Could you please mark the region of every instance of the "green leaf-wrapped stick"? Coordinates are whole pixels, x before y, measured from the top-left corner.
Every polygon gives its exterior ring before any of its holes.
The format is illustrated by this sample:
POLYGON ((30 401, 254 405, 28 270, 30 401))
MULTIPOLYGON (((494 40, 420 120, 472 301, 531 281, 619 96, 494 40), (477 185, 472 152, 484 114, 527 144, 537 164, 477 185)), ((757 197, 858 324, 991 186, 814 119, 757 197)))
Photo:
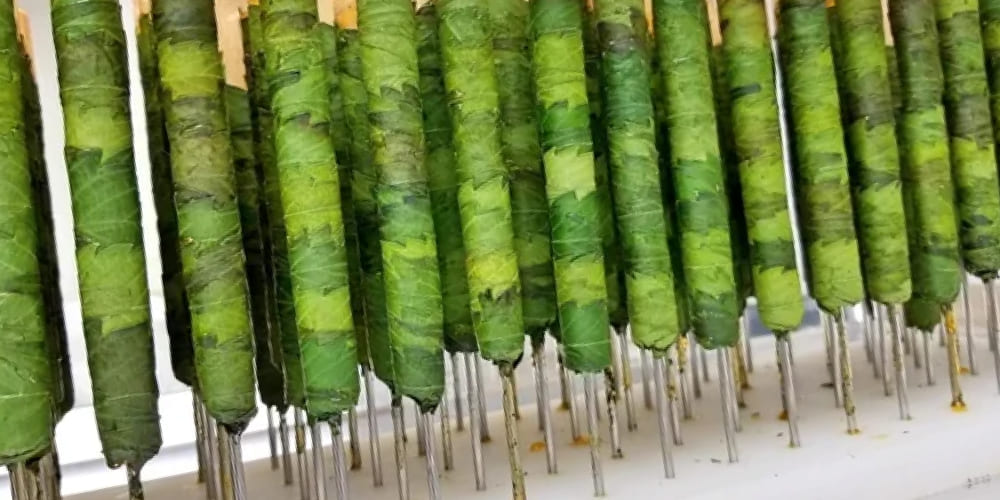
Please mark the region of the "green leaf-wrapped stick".
POLYGON ((542 341, 544 333, 555 324, 557 308, 552 261, 550 229, 537 116, 531 72, 530 31, 530 4, 521 0, 489 0, 489 5, 493 34, 493 55, 497 75, 500 106, 503 155, 508 170, 515 240, 521 282, 523 315, 525 330, 536 344, 542 341))
POLYGON ((823 310, 831 312, 858 302, 864 298, 860 259, 854 225, 843 131, 824 0, 783 0, 781 4, 781 25, 779 31, 784 73, 787 88, 795 154, 796 192, 800 207, 801 228, 805 245, 809 271, 807 275, 811 294, 823 310))
POLYGON ((723 52, 723 46, 719 44, 712 47, 712 69, 713 87, 720 156, 723 167, 724 183, 729 206, 737 208, 730 210, 730 233, 733 261, 734 277, 737 293, 737 305, 740 316, 744 314, 748 298, 753 294, 753 282, 750 261, 750 254, 746 215, 743 209, 744 204, 740 179, 740 162, 735 141, 726 70, 726 63, 723 52))
POLYGON ((851 150, 849 167, 867 294, 871 299, 888 304, 899 304, 909 299, 912 290, 897 142, 887 61, 881 4, 880 0, 840 0, 836 6, 843 54, 838 72, 843 84, 848 146, 851 150))
POLYGON ((257 176, 251 107, 247 91, 227 84, 225 90, 237 189, 250 302, 250 310, 256 348, 255 361, 258 377, 258 387, 262 398, 268 406, 280 406, 283 390, 279 378, 275 378, 275 371, 281 369, 273 363, 270 355, 271 337, 270 328, 271 320, 267 289, 270 285, 267 269, 269 264, 265 259, 263 233, 267 228, 262 225, 260 197, 261 185, 257 176))
POLYGON ((377 177, 373 156, 367 107, 367 96, 362 74, 360 36, 356 29, 340 29, 338 39, 341 90, 345 114, 346 129, 350 132, 351 186, 358 231, 365 313, 369 344, 368 353, 377 376, 392 387, 392 373, 391 353, 389 348, 381 251, 378 208, 375 196, 377 177))
POLYGON ((650 82, 650 71, 645 33, 647 28, 641 0, 596 0, 596 8, 605 93, 605 111, 615 212, 624 258, 624 272, 633 339, 640 348, 663 352, 675 343, 680 333, 677 317, 672 268, 660 185, 655 135, 656 130, 650 82))
POLYGON ((271 333, 276 336, 272 349, 276 357, 280 356, 285 376, 284 384, 288 404, 301 408, 305 407, 305 400, 301 361, 289 265, 287 240, 274 145, 274 122, 265 70, 264 34, 263 11, 259 4, 251 4, 248 9, 248 40, 252 54, 251 78, 254 83, 253 92, 256 137, 256 154, 259 159, 264 186, 263 195, 265 216, 267 221, 272 284, 277 313, 274 324, 277 331, 271 333))
POLYGON ((659 155, 659 174, 667 235, 668 246, 670 253, 679 330, 686 333, 690 330, 690 318, 679 238, 679 224, 677 219, 676 200, 673 187, 673 178, 670 166, 668 123, 662 78, 660 72, 659 53, 650 43, 651 67, 651 91, 653 99, 656 127, 656 145, 659 155))
POLYGON ((497 363, 511 365, 522 357, 524 343, 524 331, 520 281, 514 235, 508 173, 502 155, 498 85, 493 56, 492 31, 488 3, 478 0, 441 0, 438 5, 440 11, 439 34, 452 127, 459 187, 458 192, 474 331, 482 356, 497 363))
POLYGON ((136 35, 139 55, 139 66, 142 80, 146 117, 147 142, 151 167, 151 179, 154 203, 156 209, 160 256, 162 271, 161 275, 166 314, 166 322, 172 370, 175 378, 188 386, 193 386, 195 382, 194 356, 190 325, 190 314, 183 279, 177 218, 164 113, 157 66, 156 41, 151 14, 146 14, 140 17, 136 35))
MULTIPOLYGON (((245 75, 248 88, 247 104, 250 121, 250 142, 249 157, 253 172, 237 168, 238 198, 240 209, 241 221, 258 219, 257 237, 260 241, 260 265, 258 273, 263 272, 263 281, 258 284, 259 290, 251 290, 251 300, 256 300, 252 294, 258 294, 263 303, 259 305, 264 311, 251 311, 256 340, 255 355, 259 393, 265 405, 277 408, 280 414, 284 414, 288 406, 286 394, 283 358, 281 350, 281 334, 274 276, 271 230, 267 215, 266 192, 262 162, 266 155, 258 154, 263 150, 271 151, 271 145, 262 144, 262 123, 257 100, 268 100, 261 81, 254 77, 263 75, 264 68, 254 66, 264 62, 254 50, 253 41, 262 35, 262 23, 259 6, 254 6, 242 20, 242 32, 245 75), (256 181, 255 186, 250 184, 251 180, 256 181), (258 324, 261 320, 266 322, 262 325, 258 324)), ((234 165, 240 167, 237 155, 247 158, 247 153, 240 151, 235 139, 238 135, 235 130, 230 130, 234 140, 234 165)), ((247 238, 247 230, 244 226, 244 247, 254 247, 253 238, 247 238)), ((249 248, 247 248, 248 284, 250 280, 249 265, 252 261, 249 248)), ((233 109, 229 109, 231 128, 235 128, 232 122, 233 109)))
POLYGON ((990 124, 988 80, 983 55, 983 46, 979 25, 978 1, 974 0, 940 0, 935 3, 937 26, 940 38, 940 51, 945 83, 944 100, 950 140, 951 165, 960 225, 959 231, 963 261, 967 271, 984 279, 992 278, 1000 267, 1000 197, 994 134, 990 124))
POLYGON ((776 333, 790 332, 801 323, 804 311, 798 276, 782 159, 782 145, 775 88, 774 71, 764 4, 762 0, 724 0, 721 5, 720 17, 723 28, 723 48, 726 66, 727 98, 730 106, 735 152, 739 161, 739 174, 743 206, 733 209, 745 213, 752 271, 753 286, 762 323, 776 333))
POLYGON ((590 124, 592 135, 596 190, 598 199, 599 223, 608 295, 607 307, 611 324, 617 331, 623 331, 629 320, 627 313, 624 279, 621 267, 623 254, 619 245, 612 196, 612 189, 609 177, 609 151, 608 136, 604 120, 604 103, 601 58, 597 20, 592 8, 586 10, 584 22, 582 26, 583 31, 585 66, 587 81, 587 97, 590 108, 590 124))
POLYGON ((358 2, 362 65, 368 98, 368 109, 375 167, 378 174, 376 193, 381 221, 380 230, 389 336, 396 393, 414 399, 422 411, 427 412, 437 406, 444 391, 442 300, 431 201, 428 187, 420 100, 416 22, 412 4, 407 0, 363 0, 358 2))
POLYGON ((360 252, 351 183, 353 161, 350 155, 351 134, 346 127, 346 120, 340 84, 337 28, 332 25, 322 22, 316 27, 323 51, 328 80, 328 92, 330 104, 330 128, 337 162, 342 216, 347 254, 351 295, 351 309, 357 343, 358 359, 361 364, 368 366, 369 362, 367 334, 364 311, 364 298, 361 281, 360 252))
POLYGON ((47 333, 47 341, 53 373, 53 396, 57 419, 61 419, 74 405, 74 392, 62 297, 59 285, 59 273, 49 179, 44 154, 44 144, 38 88, 31 71, 31 57, 27 52, 25 42, 21 39, 23 58, 21 82, 24 100, 23 105, 26 141, 31 169, 31 178, 38 236, 38 258, 41 275, 47 333))
POLYGON ((913 304, 907 305, 907 319, 914 317, 913 311, 922 311, 930 304, 927 320, 916 326, 928 331, 939 323, 939 307, 952 304, 958 294, 962 272, 958 249, 958 234, 948 141, 948 132, 943 101, 944 83, 940 59, 933 0, 892 0, 889 5, 899 71, 901 112, 898 124, 904 193, 908 199, 908 226, 910 230, 910 256, 913 285, 913 304))
POLYGON ((979 0, 979 8, 982 30, 982 42, 984 47, 986 67, 988 72, 989 87, 991 91, 990 98, 990 107, 993 118, 995 138, 1000 138, 1000 1, 994 0, 979 0))
POLYGON ((576 0, 533 0, 531 16, 534 84, 539 112, 546 189, 552 233, 552 247, 561 336, 565 352, 565 366, 573 371, 590 373, 602 371, 610 365, 608 297, 601 243, 599 198, 596 192, 595 173, 583 45, 583 6, 576 0))
POLYGON ((54 424, 52 389, 52 368, 48 350, 44 303, 39 266, 37 220, 33 206, 31 167, 26 144, 22 87, 22 57, 18 45, 12 0, 2 0, 0 4, 0 77, 0 145, 4 160, 0 165, 0 216, 0 269, 0 338, 5 354, 0 360, 0 427, 11 431, 0 434, 0 464, 7 465, 23 462, 40 456, 50 448, 54 424))
POLYGON ((438 39, 438 18, 435 4, 429 3, 417 11, 418 51, 426 156, 425 160, 432 204, 442 290, 445 346, 449 352, 476 352, 478 348, 472 323, 465 249, 458 196, 458 177, 455 154, 452 144, 452 127, 445 88, 443 62, 438 39))
POLYGON ((738 312, 731 245, 728 204, 725 193, 723 168, 721 164, 712 90, 709 37, 705 8, 700 0, 656 0, 654 4, 656 37, 660 60, 669 130, 671 163, 678 214, 682 259, 694 330, 700 343, 707 348, 733 345, 738 339, 738 312))
POLYGON ((151 322, 130 121, 125 37, 117 0, 56 0, 51 7, 66 137, 65 152, 72 197, 78 271, 83 322, 98 428, 106 461, 111 468, 125 464, 137 470, 157 453, 161 444, 151 322))
POLYGON ((191 312, 191 323, 199 392, 210 414, 219 422, 235 432, 242 430, 256 412, 253 337, 247 309, 248 305, 235 181, 223 91, 223 75, 211 3, 194 0, 157 0, 152 7, 157 38, 159 71, 169 140, 185 287, 191 312))
POLYGON ((262 4, 265 36, 264 41, 266 74, 271 101, 276 159, 286 233, 299 346, 301 351, 307 411, 311 420, 328 421, 355 406, 360 391, 357 367, 358 360, 351 305, 346 246, 334 146, 330 131, 330 108, 327 70, 317 28, 317 4, 311 0, 265 0, 262 4))

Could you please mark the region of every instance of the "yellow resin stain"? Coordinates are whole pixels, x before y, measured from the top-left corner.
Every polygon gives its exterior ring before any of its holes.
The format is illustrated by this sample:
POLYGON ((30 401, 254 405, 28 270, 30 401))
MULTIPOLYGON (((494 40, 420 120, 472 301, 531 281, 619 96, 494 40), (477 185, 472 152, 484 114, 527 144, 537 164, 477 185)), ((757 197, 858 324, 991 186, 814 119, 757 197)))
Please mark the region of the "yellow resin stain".
POLYGON ((585 446, 590 444, 590 436, 588 435, 582 435, 579 437, 574 439, 572 444, 575 446, 585 446))
POLYGON ((951 410, 955 413, 964 413, 968 411, 967 405, 961 400, 956 400, 951 403, 951 410))
POLYGON ((859 435, 863 432, 859 429, 850 429, 846 431, 847 434, 852 436, 859 435))
POLYGON ((536 441, 530 444, 529 451, 533 453, 537 453, 545 450, 545 443, 541 441, 536 441))
POLYGON ((777 418, 781 421, 786 421, 788 420, 788 416, 787 411, 783 410, 779 414, 777 418))

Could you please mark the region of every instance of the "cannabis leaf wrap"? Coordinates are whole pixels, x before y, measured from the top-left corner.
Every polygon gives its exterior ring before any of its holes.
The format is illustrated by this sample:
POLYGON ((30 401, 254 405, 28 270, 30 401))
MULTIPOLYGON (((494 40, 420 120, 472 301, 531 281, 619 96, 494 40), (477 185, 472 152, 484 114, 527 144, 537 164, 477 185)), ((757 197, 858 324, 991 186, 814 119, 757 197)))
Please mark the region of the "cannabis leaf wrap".
POLYGON ((610 156, 611 180, 619 238, 624 256, 624 272, 633 340, 639 347, 660 352, 666 351, 677 339, 680 333, 677 316, 673 277, 659 177, 659 159, 656 147, 656 131, 650 81, 650 70, 644 33, 647 28, 641 0, 597 0, 596 8, 605 90, 605 117, 610 156))
POLYGON ((442 0, 437 4, 440 11, 439 36, 444 65, 445 84, 451 117, 459 187, 458 197, 466 255, 466 261, 473 326, 482 357, 498 363, 514 363, 523 355, 524 335, 521 289, 514 235, 508 175, 501 148, 498 83, 493 59, 492 32, 487 4, 478 0, 442 0))
POLYGON ((564 364, 575 372, 600 372, 610 365, 609 322, 607 306, 607 291, 599 225, 600 201, 596 193, 595 174, 583 49, 583 15, 581 3, 576 0, 533 0, 531 16, 534 82, 540 123, 546 189, 552 233, 552 248, 561 337, 565 353, 564 364))
MULTIPOLYGON (((907 225, 911 229, 910 256, 913 285, 913 298, 939 306, 952 303, 957 295, 962 272, 958 249, 958 234, 948 141, 948 133, 943 101, 944 83, 940 59, 933 0, 892 0, 889 5, 899 70, 901 112, 898 124, 904 192, 909 200, 907 225)), ((939 307, 933 307, 936 325, 939 307)))
POLYGON ((880 0, 840 0, 836 6, 843 57, 839 59, 838 74, 842 80, 846 118, 846 135, 850 153, 849 169, 867 294, 871 299, 884 303, 898 304, 907 301, 911 294, 910 270, 898 151, 886 54, 881 4, 880 0))
POLYGON ((254 369, 253 334, 247 310, 248 302, 242 252, 242 241, 223 89, 223 76, 212 4, 197 0, 156 0, 152 14, 158 43, 159 69, 170 150, 185 285, 189 302, 199 392, 210 413, 218 422, 238 431, 246 425, 256 412, 254 369))
POLYGON ((310 0, 265 0, 263 4, 265 64, 273 118, 274 143, 284 219, 307 411, 311 420, 327 421, 354 407, 359 393, 356 342, 351 306, 346 246, 334 146, 330 131, 330 108, 327 69, 317 27, 317 5, 310 0))
POLYGON ((990 124, 989 91, 979 24, 978 2, 974 0, 939 0, 935 5, 945 83, 944 100, 949 131, 953 180, 956 188, 956 200, 960 222, 959 232, 963 262, 967 271, 982 278, 993 277, 1000 268, 1000 194, 995 153, 995 136, 990 124))
POLYGON ((97 424, 106 461, 111 468, 126 464, 138 468, 157 453, 161 444, 151 322, 130 121, 126 44, 118 3, 113 0, 54 0, 52 16, 66 138, 65 153, 72 200, 81 304, 97 424))
POLYGON ((753 287, 762 323, 770 330, 781 333, 795 329, 802 321, 804 310, 799 283, 785 181, 773 62, 763 0, 723 0, 720 13, 723 30, 723 48, 726 65, 726 97, 730 102, 730 106, 735 152, 739 160, 739 174, 743 206, 733 210, 742 208, 745 215, 752 269, 753 287))
POLYGON ((452 144, 452 128, 445 88, 443 62, 438 39, 438 18, 436 6, 430 2, 417 12, 418 30, 418 53, 426 155, 425 160, 432 205, 442 289, 445 345, 449 352, 476 352, 478 348, 472 322, 465 250, 458 196, 458 177, 455 154, 452 144))
POLYGON ((672 174, 677 205, 682 259, 694 330, 700 343, 707 348, 733 345, 738 339, 738 313, 731 246, 728 203, 726 198, 723 169, 720 160, 710 65, 709 36, 705 10, 700 0, 655 0, 654 5, 655 31, 663 81, 670 147, 672 174))
POLYGON ((502 149, 510 180, 510 195, 519 273, 521 282, 523 317, 525 330, 535 343, 542 342, 544 333, 555 324, 557 309, 552 261, 550 229, 537 116, 531 70, 530 25, 530 4, 522 0, 490 0, 488 4, 492 21, 494 63, 496 67, 500 105, 502 149))
POLYGON ((419 86, 416 22, 412 4, 406 0, 362 0, 358 3, 362 66, 367 93, 371 137, 378 182, 376 193, 381 220, 380 231, 388 327, 395 387, 398 394, 414 399, 423 411, 429 411, 438 404, 444 390, 442 302, 432 210, 426 169, 419 86))
POLYGON ((794 173, 800 209, 801 226, 809 269, 807 274, 810 292, 824 311, 832 312, 861 301, 864 297, 860 258, 854 224, 843 131, 824 0, 783 0, 781 4, 781 26, 779 31, 785 81, 787 86, 795 156, 794 173))
POLYGON ((0 185, 0 269, 0 341, 4 347, 4 354, 0 359, 0 426, 11 431, 0 434, 0 464, 19 463, 41 455, 50 447, 54 423, 52 407, 52 370, 48 356, 45 314, 37 249, 38 241, 23 111, 21 56, 17 42, 12 0, 1 0, 0 5, 0 62, 0 121, 0 153, 4 159, 0 164, 0 175, 5 180, 0 185))

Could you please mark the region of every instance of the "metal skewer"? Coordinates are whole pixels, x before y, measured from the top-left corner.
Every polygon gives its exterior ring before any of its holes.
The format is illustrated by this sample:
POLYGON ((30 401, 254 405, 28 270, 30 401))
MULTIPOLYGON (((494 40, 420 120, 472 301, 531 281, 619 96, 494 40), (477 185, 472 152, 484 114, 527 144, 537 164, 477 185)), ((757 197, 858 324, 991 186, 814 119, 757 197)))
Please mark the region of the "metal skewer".
POLYGON ((55 444, 53 443, 52 449, 44 455, 39 461, 39 465, 40 500, 62 500, 61 494, 58 459, 55 449, 55 444))
POLYGON ((418 456, 422 457, 426 456, 426 444, 425 440, 426 434, 423 428, 425 422, 421 415, 420 409, 415 406, 414 416, 415 420, 415 425, 417 437, 417 442, 418 456))
POLYGON ((856 409, 854 401, 853 374, 851 363, 850 350, 845 323, 846 307, 835 316, 835 321, 837 333, 837 343, 839 347, 840 383, 842 387, 843 402, 847 423, 847 433, 852 436, 861 432, 857 424, 856 409))
MULTIPOLYGON (((197 483, 205 483, 207 479, 208 469, 206 466, 206 438, 204 416, 198 395, 192 392, 192 414, 196 432, 195 448, 196 452, 198 466, 196 480, 197 483)), ((211 500, 212 497, 207 497, 211 500)))
POLYGON ((544 343, 540 343, 533 346, 532 354, 536 377, 536 391, 538 395, 538 409, 546 450, 547 471, 550 475, 558 472, 552 420, 551 405, 548 384, 545 377, 544 358, 544 343))
POLYGON ((12 493, 13 500, 34 500, 34 492, 32 486, 32 482, 26 465, 22 462, 8 465, 8 471, 10 479, 10 485, 12 493))
POLYGON ((975 354, 973 336, 973 325, 970 301, 968 290, 968 274, 963 272, 962 275, 962 284, 961 293, 962 297, 967 354, 970 373, 973 375, 978 375, 978 368, 975 354))
POLYGON ((219 473, 219 450, 214 419, 209 416, 207 408, 203 403, 199 402, 204 424, 205 439, 204 446, 204 454, 206 470, 206 478, 207 498, 210 500, 215 500, 221 497, 222 483, 219 473))
POLYGON ((738 462, 738 453, 735 436, 735 421, 737 417, 732 413, 733 407, 731 403, 734 399, 734 391, 732 373, 731 369, 732 363, 729 348, 722 347, 717 349, 717 363, 719 373, 721 402, 723 410, 723 419, 729 463, 734 463, 738 462))
POLYGON ((740 417, 740 409, 741 405, 739 400, 737 387, 739 383, 735 374, 736 362, 738 356, 734 356, 732 352, 737 351, 736 346, 728 348, 727 359, 729 363, 729 378, 730 382, 729 391, 730 398, 726 401, 730 408, 730 415, 734 428, 737 433, 742 432, 742 425, 740 417))
POLYGON ((797 397, 795 389, 793 368, 791 362, 790 347, 788 333, 776 333, 776 348, 781 387, 781 394, 785 415, 789 428, 789 446, 794 448, 801 446, 798 424, 797 397))
MULTIPOLYGON (((314 498, 317 500, 327 500, 326 482, 327 474, 323 453, 322 438, 322 424, 318 422, 311 425, 312 456, 313 476, 312 474, 314 498)), ((339 440, 339 435, 334 437, 339 440)))
POLYGON ((868 344, 867 345, 869 360, 873 367, 873 374, 876 379, 882 379, 882 364, 881 351, 879 345, 879 340, 877 336, 875 322, 873 316, 874 316, 870 302, 866 301, 862 303, 863 315, 863 325, 868 344))
POLYGON ((450 354, 452 372, 456 423, 456 430, 460 432, 464 431, 465 426, 464 419, 465 419, 464 412, 463 394, 461 380, 462 363, 460 363, 459 358, 460 354, 456 352, 450 354))
POLYGON ((748 314, 744 314, 742 319, 744 333, 743 338, 743 342, 744 344, 743 349, 745 357, 745 365, 747 373, 753 373, 754 369, 752 346, 751 340, 752 336, 752 332, 750 320, 748 314))
POLYGON ((666 388, 664 377, 666 370, 666 365, 663 357, 653 357, 653 372, 656 401, 657 417, 664 473, 666 478, 671 478, 675 477, 674 465, 672 455, 671 435, 669 417, 667 413, 666 388))
MULTIPOLYGON (((342 434, 342 424, 339 417, 329 423, 332 437, 332 443, 331 447, 333 460, 333 466, 338 499, 341 500, 349 500, 347 469, 345 462, 342 434)), ((378 439, 376 435, 371 439, 378 439)))
POLYGON ((1000 350, 998 336, 1000 333, 1000 318, 998 314, 998 302, 996 297, 995 284, 995 279, 983 280, 984 287, 986 291, 986 302, 989 324, 988 332, 995 365, 995 373, 997 378, 998 386, 1000 388, 1000 350))
POLYGON ((362 457, 360 447, 360 442, 358 424, 357 412, 355 408, 351 408, 348 412, 348 428, 351 457, 350 468, 352 470, 359 470, 362 466, 362 457))
POLYGON ((680 336, 675 347, 677 354, 680 395, 682 414, 684 419, 689 419, 693 418, 693 403, 689 379, 688 361, 689 353, 686 337, 680 336))
POLYGON ((488 420, 488 413, 484 388, 481 363, 481 358, 477 353, 469 354, 474 357, 474 363, 476 382, 476 394, 478 399, 479 411, 479 417, 481 421, 481 439, 485 442, 491 442, 491 437, 488 420))
MULTIPOLYGON (((702 370, 702 380, 705 382, 711 382, 710 371, 707 359, 707 352, 701 345, 696 342, 694 342, 697 351, 700 358, 700 362, 702 370)), ((696 395, 697 398, 697 392, 696 395)))
POLYGON ((581 427, 579 419, 578 403, 576 395, 574 376, 567 368, 563 367, 563 374, 566 384, 568 399, 568 410, 570 422, 571 434, 573 441, 577 442, 582 439, 581 427))
POLYGON ((514 396, 513 405, 513 414, 516 420, 520 420, 521 418, 520 405, 518 395, 518 388, 516 371, 511 373, 512 392, 514 396))
POLYGON ((524 472, 520 455, 517 419, 514 413, 516 404, 516 389, 514 385, 513 366, 507 363, 502 363, 499 368, 502 385, 503 397, 503 406, 507 448, 511 475, 513 498, 517 500, 522 500, 526 499, 524 472))
POLYGON ((362 373, 365 386, 366 410, 366 415, 368 423, 369 446, 371 456, 373 485, 380 488, 383 484, 383 478, 381 448, 379 436, 380 436, 377 418, 376 400, 374 391, 375 387, 375 381, 373 371, 366 366, 362 366, 362 373))
POLYGON ((584 374, 585 394, 585 404, 586 408, 592 471, 595 496, 602 497, 606 495, 600 452, 600 434, 598 430, 597 374, 584 374))
POLYGON ((277 470, 280 466, 278 454, 277 437, 277 433, 274 422, 273 415, 273 407, 268 406, 265 411, 267 420, 268 432, 268 438, 270 457, 271 470, 277 470))
MULTIPOLYGON (((144 491, 140 476, 141 472, 141 468, 133 466, 132 464, 127 464, 126 468, 129 496, 129 500, 144 500, 144 491)), ((52 492, 43 492, 43 499, 57 498, 56 496, 52 496, 52 492)))
POLYGON ((649 353, 645 350, 640 350, 640 371, 642 382, 642 389, 644 405, 647 410, 653 409, 652 393, 650 389, 650 366, 649 353))
POLYGON ((618 419, 617 406, 618 395, 617 390, 617 378, 614 373, 614 361, 612 358, 612 368, 604 369, 605 377, 605 387, 609 429, 610 441, 612 452, 612 459, 618 459, 623 458, 623 453, 618 419))
POLYGON ((891 305, 887 307, 892 336, 893 350, 893 363, 895 371, 896 387, 900 417, 903 420, 910 420, 910 415, 908 396, 908 392, 903 349, 902 341, 903 333, 905 329, 902 309, 900 305, 891 305))
POLYGON ((951 406, 955 411, 962 411, 966 409, 964 398, 959 379, 960 375, 960 364, 958 344, 958 335, 956 321, 953 309, 951 306, 945 308, 944 313, 943 325, 946 335, 946 342, 948 350, 948 357, 949 377, 951 393, 952 397, 951 406))
MULTIPOLYGON (((887 337, 885 329, 885 324, 888 314, 883 305, 874 305, 873 308, 875 314, 874 318, 876 323, 879 340, 879 364, 881 367, 881 373, 884 395, 889 397, 892 393, 891 377, 889 367, 889 355, 891 348, 887 343, 887 337)), ((872 306, 871 300, 867 302, 872 306)))
POLYGON ((289 485, 293 484, 290 447, 289 439, 288 435, 289 431, 285 414, 279 411, 278 414, 278 425, 279 439, 282 451, 282 464, 284 484, 289 485))
POLYGON ((484 491, 486 488, 486 479, 482 448, 481 425, 482 421, 479 415, 480 407, 477 400, 474 368, 473 353, 469 353, 465 355, 465 363, 467 386, 467 399, 469 411, 469 422, 470 434, 473 456, 473 465, 477 491, 484 491))
POLYGON ((439 407, 440 417, 440 423, 442 435, 443 461, 445 470, 452 470, 454 467, 452 434, 451 433, 450 410, 449 398, 445 395, 442 399, 439 407))
POLYGON ((299 489, 302 500, 309 500, 311 496, 309 485, 311 484, 310 475, 306 453, 306 434, 302 414, 297 408, 293 407, 291 411, 293 415, 296 447, 296 463, 298 471, 299 489))
POLYGON ((406 461, 406 443, 403 436, 405 435, 405 425, 403 413, 403 400, 398 396, 394 396, 391 409, 391 414, 393 423, 394 443, 395 459, 397 475, 398 498, 401 500, 409 500, 409 489, 407 468, 406 461))
POLYGON ((220 458, 219 463, 222 479, 222 500, 246 500, 246 488, 240 449, 240 434, 229 430, 224 424, 217 424, 217 430, 220 458))
POLYGON ((827 357, 827 362, 834 394, 835 407, 839 408, 843 407, 843 401, 844 397, 842 383, 842 369, 840 361, 840 347, 833 323, 833 319, 831 315, 822 312, 824 331, 826 337, 827 357))
POLYGON ((669 349, 665 357, 666 373, 668 413, 669 414, 673 443, 678 446, 683 445, 683 439, 680 422, 680 409, 678 403, 677 373, 676 361, 674 357, 673 349, 669 349))
MULTIPOLYGON (((908 335, 910 339, 911 349, 914 361, 914 368, 918 369, 922 368, 923 364, 922 354, 921 350, 918 346, 917 338, 918 332, 912 328, 908 328, 908 335)), ((930 334, 934 332, 928 332, 930 334)))
POLYGON ((700 367, 702 359, 699 354, 700 349, 697 344, 697 342, 691 342, 688 335, 684 334, 682 337, 686 345, 689 345, 689 354, 691 365, 691 379, 693 394, 695 399, 700 399, 702 395, 701 380, 700 374, 701 372, 700 367))
POLYGON ((621 390, 625 405, 627 429, 634 432, 638 427, 635 404, 632 390, 633 380, 628 329, 624 328, 618 335, 621 357, 621 390))
POLYGON ((931 351, 929 346, 930 342, 929 338, 933 335, 933 332, 922 332, 922 342, 924 367, 925 369, 926 382, 928 386, 932 386, 936 383, 931 355, 931 351))
MULTIPOLYGON (((418 420, 422 420, 423 424, 419 426, 423 431, 424 435, 423 439, 426 444, 426 469, 429 500, 441 500, 441 495, 439 473, 437 467, 436 460, 435 437, 434 432, 433 417, 431 412, 424 412, 417 415, 418 420)), ((340 500, 347 500, 346 496, 340 500)))

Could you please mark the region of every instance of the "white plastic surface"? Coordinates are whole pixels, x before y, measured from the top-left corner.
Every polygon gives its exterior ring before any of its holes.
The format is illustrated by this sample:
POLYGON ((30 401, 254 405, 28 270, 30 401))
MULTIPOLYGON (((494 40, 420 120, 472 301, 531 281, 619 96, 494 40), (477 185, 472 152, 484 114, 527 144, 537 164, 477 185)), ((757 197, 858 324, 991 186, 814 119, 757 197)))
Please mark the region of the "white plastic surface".
MULTIPOLYGON (((747 407, 741 414, 744 430, 739 434, 740 464, 728 464, 722 434, 716 377, 705 387, 703 399, 697 400, 695 419, 683 422, 685 445, 673 448, 677 479, 664 480, 654 413, 642 408, 642 386, 633 387, 641 419, 638 432, 623 432, 625 460, 611 460, 605 443, 604 466, 609 499, 668 498, 701 499, 768 498, 817 499, 901 499, 918 498, 963 499, 1000 498, 1000 401, 985 338, 978 338, 980 376, 961 376, 970 410, 958 414, 951 409, 944 353, 934 338, 932 348, 938 384, 927 388, 922 371, 914 370, 911 357, 907 365, 913 421, 899 421, 895 397, 885 397, 865 358, 857 331, 852 347, 861 435, 847 436, 842 410, 834 408, 832 391, 822 385, 827 381, 822 337, 813 330, 796 335, 795 353, 803 448, 788 449, 786 423, 778 419, 780 409, 772 338, 754 338, 753 347, 756 370, 751 379, 754 388, 746 393, 747 407)), ((530 445, 540 439, 534 410, 530 366, 524 365, 519 372, 522 418, 520 427, 529 498, 590 498, 592 491, 588 448, 571 444, 566 412, 555 411, 559 444, 559 475, 546 475, 544 452, 530 445)), ((443 473, 442 482, 445 499, 510 499, 501 415, 494 411, 491 416, 492 443, 485 446, 489 488, 485 493, 474 491, 468 431, 453 434, 457 469, 443 473)), ((364 468, 350 474, 351 499, 397 499, 390 435, 382 435, 384 488, 372 489, 367 443, 363 443, 364 468)), ((272 472, 266 460, 247 464, 250 500, 299 499, 296 487, 282 487, 280 471, 272 472)), ((147 500, 203 499, 201 487, 188 475, 160 481, 146 481, 147 500)), ((424 461, 416 456, 415 435, 411 427, 408 464, 412 499, 426 498, 424 461)), ((193 467, 193 455, 166 452, 157 467, 193 467)), ((124 488, 70 497, 74 500, 105 500, 126 498, 124 488)), ((248 457, 267 453, 262 435, 251 435, 245 444, 248 457)), ((500 386, 491 370, 486 385, 495 389, 500 386)), ((557 388, 554 373, 549 376, 553 389, 557 388)), ((714 354, 709 353, 710 366, 715 367, 714 354)), ((381 430, 391 429, 383 417, 381 430)))

